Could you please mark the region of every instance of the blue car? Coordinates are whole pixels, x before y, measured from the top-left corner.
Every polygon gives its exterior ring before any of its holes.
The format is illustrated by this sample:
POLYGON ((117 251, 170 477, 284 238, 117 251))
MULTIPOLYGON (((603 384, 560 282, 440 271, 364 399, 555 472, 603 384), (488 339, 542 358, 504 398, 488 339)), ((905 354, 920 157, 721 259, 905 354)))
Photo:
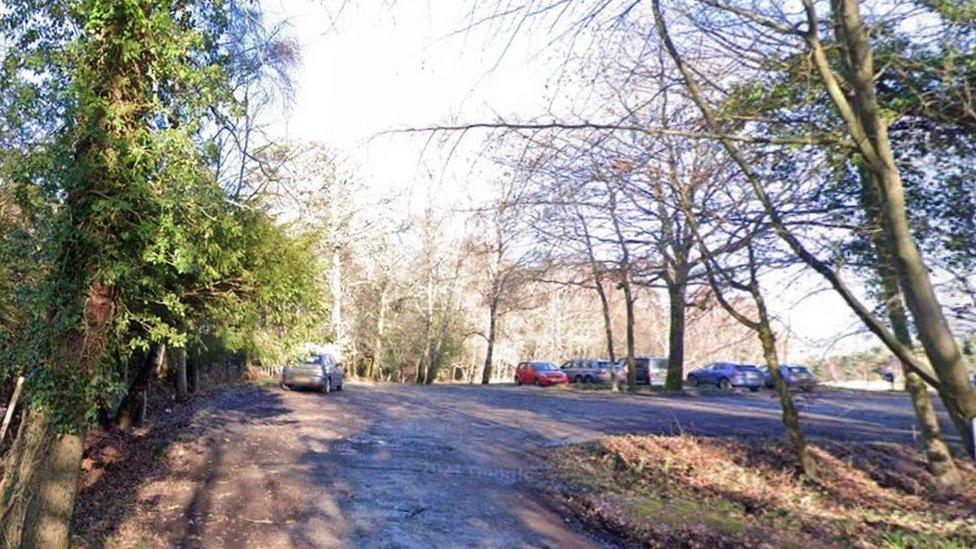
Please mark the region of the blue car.
POLYGON ((724 390, 734 387, 745 387, 754 392, 758 391, 764 384, 763 375, 757 367, 752 365, 723 362, 716 362, 688 373, 688 381, 692 386, 697 387, 710 384, 724 390))

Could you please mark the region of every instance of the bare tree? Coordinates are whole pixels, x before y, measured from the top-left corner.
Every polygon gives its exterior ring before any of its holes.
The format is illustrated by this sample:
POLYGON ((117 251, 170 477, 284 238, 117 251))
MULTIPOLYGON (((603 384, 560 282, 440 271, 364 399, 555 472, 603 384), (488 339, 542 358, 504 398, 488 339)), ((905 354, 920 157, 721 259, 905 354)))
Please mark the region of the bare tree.
POLYGON ((773 378, 775 388, 782 410, 782 420, 796 454, 800 472, 811 478, 816 478, 816 468, 807 448, 807 443, 799 421, 799 414, 780 369, 781 364, 766 298, 760 284, 761 270, 773 268, 782 268, 783 264, 777 257, 777 250, 769 242, 770 238, 765 212, 755 210, 753 201, 745 199, 734 187, 712 200, 697 204, 686 200, 683 204, 696 244, 703 258, 709 284, 716 299, 723 309, 740 323, 754 332, 761 343, 765 365, 773 378), (747 295, 753 312, 746 311, 740 301, 732 297, 734 293, 747 295), (718 225, 724 229, 707 234, 701 228, 713 224, 718 225))
MULTIPOLYGON (((906 346, 859 302, 831 268, 810 253, 782 221, 752 164, 731 141, 722 139, 723 145, 749 181, 778 234, 801 259, 826 278, 865 323, 909 367, 921 377, 937 387, 968 449, 972 451, 974 441, 968 424, 976 414, 976 390, 969 385, 966 364, 949 327, 908 224, 901 174, 895 162, 882 109, 877 99, 870 42, 857 0, 845 0, 831 5, 836 40, 843 48, 843 77, 832 69, 821 41, 817 10, 811 1, 803 0, 803 19, 795 22, 778 21, 776 17, 789 17, 781 11, 760 12, 721 3, 707 3, 712 7, 730 13, 743 25, 758 25, 763 31, 781 34, 784 41, 798 40, 807 46, 814 70, 849 134, 853 144, 877 184, 873 190, 883 204, 878 219, 901 286, 927 356, 935 371, 935 380, 906 346)), ((721 127, 713 107, 709 104, 693 70, 675 46, 663 18, 660 0, 654 0, 652 4, 658 30, 694 101, 699 107, 713 132, 721 127)))
POLYGON ((520 186, 510 183, 501 185, 500 196, 480 211, 478 217, 485 236, 472 240, 473 254, 482 260, 483 264, 480 291, 487 313, 487 329, 483 335, 486 341, 486 350, 481 379, 481 384, 489 384, 493 376, 493 355, 500 321, 508 314, 533 306, 526 290, 531 279, 535 275, 531 248, 527 247, 523 240, 525 227, 520 218, 522 196, 520 186))

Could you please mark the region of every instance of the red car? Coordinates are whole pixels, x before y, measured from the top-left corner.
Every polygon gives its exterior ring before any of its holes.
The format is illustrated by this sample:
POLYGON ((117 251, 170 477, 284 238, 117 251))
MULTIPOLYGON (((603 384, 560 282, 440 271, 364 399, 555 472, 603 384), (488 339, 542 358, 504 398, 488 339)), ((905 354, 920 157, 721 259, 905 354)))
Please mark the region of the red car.
POLYGON ((529 361, 520 363, 516 369, 515 380, 517 385, 529 384, 533 384, 541 386, 548 386, 560 384, 569 384, 569 379, 566 373, 557 368, 553 363, 542 361, 529 361))

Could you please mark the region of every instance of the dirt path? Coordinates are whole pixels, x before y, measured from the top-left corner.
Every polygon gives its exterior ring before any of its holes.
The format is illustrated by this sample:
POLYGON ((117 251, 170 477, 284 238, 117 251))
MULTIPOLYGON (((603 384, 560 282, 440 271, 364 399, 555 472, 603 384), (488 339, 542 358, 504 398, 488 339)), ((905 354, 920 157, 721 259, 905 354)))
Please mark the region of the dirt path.
MULTIPOLYGON (((222 395, 198 413, 187 436, 172 446, 155 474, 137 491, 135 508, 120 520, 112 541, 120 545, 203 547, 335 547, 528 546, 589 547, 609 544, 563 517, 536 489, 542 450, 550 446, 589 439, 607 433, 688 431, 706 435, 779 435, 780 429, 776 402, 768 394, 669 398, 646 396, 611 397, 605 394, 508 387, 447 386, 433 387, 348 385, 345 391, 331 395, 242 387, 222 395)), ((904 396, 829 392, 802 401, 804 421, 812 438, 912 440, 911 408, 904 396)))

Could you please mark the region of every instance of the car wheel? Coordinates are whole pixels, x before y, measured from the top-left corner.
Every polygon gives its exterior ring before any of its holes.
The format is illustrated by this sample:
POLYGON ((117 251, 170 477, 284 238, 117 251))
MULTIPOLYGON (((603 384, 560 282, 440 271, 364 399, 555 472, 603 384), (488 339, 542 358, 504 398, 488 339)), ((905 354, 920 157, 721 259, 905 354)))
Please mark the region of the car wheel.
POLYGON ((522 380, 521 382, 520 378, 516 377, 515 380, 515 382, 517 386, 521 386, 522 384, 522 380))
POLYGON ((584 377, 584 383, 591 383, 593 382, 593 378, 590 376, 588 375, 584 377))
POLYGON ((331 393, 331 379, 327 377, 323 386, 321 390, 322 393, 327 394, 331 393))
POLYGON ((691 385, 694 387, 698 387, 700 386, 700 382, 698 378, 696 377, 692 377, 690 380, 691 385))
POLYGON ((343 389, 343 384, 341 383, 337 386, 336 390, 338 391, 342 391, 343 389))
POLYGON ((759 387, 751 387, 749 388, 751 392, 757 392, 759 391, 759 387))
POLYGON ((731 385, 728 379, 726 378, 722 378, 717 385, 719 389, 726 390, 730 389, 731 385))

